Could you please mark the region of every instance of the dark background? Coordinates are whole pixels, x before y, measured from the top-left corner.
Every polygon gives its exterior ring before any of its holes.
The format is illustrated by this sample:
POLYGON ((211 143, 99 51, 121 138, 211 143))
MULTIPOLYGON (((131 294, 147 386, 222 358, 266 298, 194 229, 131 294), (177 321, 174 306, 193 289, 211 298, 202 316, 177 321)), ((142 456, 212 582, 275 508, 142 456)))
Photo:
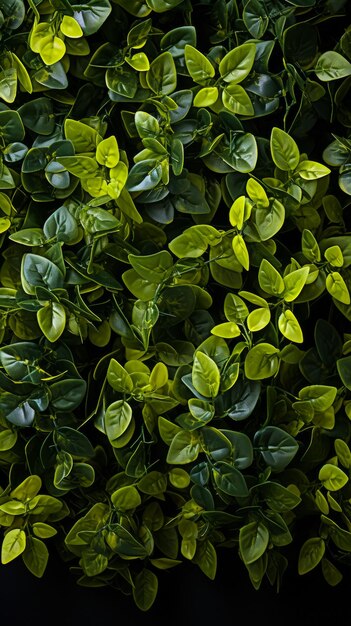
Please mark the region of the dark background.
POLYGON ((213 624, 217 626, 233 624, 240 626, 255 624, 297 624, 301 626, 340 623, 347 624, 351 611, 350 585, 351 572, 338 587, 332 588, 325 583, 320 572, 316 571, 302 577, 288 572, 285 576, 282 589, 279 594, 265 582, 258 592, 253 589, 243 566, 238 563, 234 552, 228 550, 219 556, 218 572, 215 581, 208 580, 197 567, 190 564, 165 572, 160 572, 158 598, 149 612, 143 613, 136 608, 131 597, 125 597, 117 591, 107 588, 88 589, 77 586, 65 563, 55 556, 50 557, 48 568, 43 579, 36 579, 27 571, 20 559, 0 568, 1 602, 0 614, 3 622, 15 626, 23 623, 50 626, 55 624, 85 626, 95 626, 125 624, 129 626, 147 626, 148 624, 174 626, 182 624, 186 626, 213 624))

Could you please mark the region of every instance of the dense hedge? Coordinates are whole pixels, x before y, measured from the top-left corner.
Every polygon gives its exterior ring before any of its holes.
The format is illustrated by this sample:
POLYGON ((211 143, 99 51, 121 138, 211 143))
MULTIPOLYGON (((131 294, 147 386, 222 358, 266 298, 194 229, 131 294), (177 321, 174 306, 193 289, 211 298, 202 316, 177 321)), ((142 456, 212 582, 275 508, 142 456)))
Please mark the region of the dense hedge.
POLYGON ((3 260, 1 268, 0 433, 2 564, 20 556, 34 576, 43 576, 50 550, 56 546, 83 586, 111 585, 133 595, 138 607, 146 611, 156 598, 159 572, 190 560, 212 579, 216 576, 217 552, 225 548, 238 552, 256 590, 265 578, 279 589, 293 544, 301 576, 320 566, 328 584, 337 585, 350 562, 351 544, 350 420, 351 416, 351 240, 350 233, 351 157, 349 92, 351 85, 351 29, 345 29, 347 0, 114 0, 87 0, 1 0, 0 5, 0 226, 3 260))

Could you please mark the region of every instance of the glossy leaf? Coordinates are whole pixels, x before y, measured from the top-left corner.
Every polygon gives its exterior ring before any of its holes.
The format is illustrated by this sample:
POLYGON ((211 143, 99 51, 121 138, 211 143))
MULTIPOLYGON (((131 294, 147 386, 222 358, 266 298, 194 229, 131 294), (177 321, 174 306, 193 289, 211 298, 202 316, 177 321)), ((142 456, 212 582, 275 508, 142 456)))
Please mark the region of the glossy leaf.
POLYGON ((328 51, 321 55, 318 60, 314 70, 318 78, 323 81, 336 80, 351 75, 351 63, 339 53, 334 51, 328 51))
POLYGON ((4 537, 2 544, 1 553, 1 560, 2 564, 6 564, 10 562, 23 553, 26 547, 26 535, 23 529, 16 528, 15 529, 9 530, 4 537))
POLYGON ((172 55, 168 52, 165 52, 153 60, 148 71, 146 79, 149 87, 156 94, 168 95, 175 91, 177 83, 177 76, 176 69, 172 55))
POLYGON ((191 77, 196 83, 201 84, 206 84, 209 79, 213 78, 215 74, 215 70, 211 62, 199 51, 193 46, 189 44, 185 46, 185 60, 188 71, 191 77))
POLYGON ((296 143, 293 138, 289 136, 286 132, 276 127, 272 129, 270 143, 272 158, 276 166, 285 171, 295 170, 299 163, 300 154, 296 143))
POLYGON ((135 602, 139 609, 143 611, 147 611, 153 604, 156 598, 157 593, 158 589, 158 580, 156 575, 152 571, 145 568, 138 574, 135 580, 135 584, 133 588, 133 597, 135 602))
POLYGON ((218 394, 220 381, 220 376, 218 368, 215 362, 210 357, 203 353, 198 351, 195 356, 192 372, 192 381, 195 388, 201 395, 213 398, 218 394))
POLYGON ((298 450, 298 444, 291 435, 279 428, 274 426, 267 426, 256 433, 254 440, 255 445, 259 449, 262 456, 265 461, 269 466, 278 471, 281 471, 289 464, 296 454, 298 450))
POLYGON ((49 341, 53 342, 57 341, 64 331, 66 323, 66 312, 64 307, 59 303, 55 302, 51 302, 37 312, 37 317, 38 323, 44 335, 49 341))
POLYGON ((307 573, 316 567, 322 559, 324 555, 325 549, 325 543, 323 539, 319 537, 314 537, 316 538, 311 538, 306 541, 301 548, 299 555, 298 566, 298 573, 302 575, 307 573))
POLYGON ((255 522, 251 522, 248 524, 241 527, 239 535, 239 541, 240 553, 245 564, 248 565, 258 560, 264 553, 268 545, 269 539, 269 532, 264 524, 255 522))
POLYGON ((219 65, 219 71, 223 80, 228 83, 235 84, 242 82, 250 72, 254 61, 256 49, 255 44, 251 43, 246 43, 232 50, 224 56, 219 65))
POLYGON ((245 375, 251 380, 261 380, 275 375, 279 367, 279 358, 278 356, 279 350, 270 344, 266 343, 260 343, 249 350, 245 359, 245 375))
POLYGON ((327 463, 320 469, 318 477, 321 482, 325 488, 331 491, 337 491, 347 484, 349 479, 346 473, 338 467, 329 463, 327 463))

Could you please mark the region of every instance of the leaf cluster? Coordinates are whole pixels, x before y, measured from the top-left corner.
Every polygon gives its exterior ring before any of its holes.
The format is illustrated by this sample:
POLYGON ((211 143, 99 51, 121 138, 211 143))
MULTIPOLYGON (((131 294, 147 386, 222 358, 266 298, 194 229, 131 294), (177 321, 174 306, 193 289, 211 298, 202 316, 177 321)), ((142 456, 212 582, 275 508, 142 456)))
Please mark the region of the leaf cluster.
POLYGON ((79 584, 90 587, 110 585, 132 596, 140 610, 148 610, 156 599, 160 571, 191 561, 214 580, 221 549, 237 551, 255 589, 265 580, 279 590, 292 545, 298 553, 298 571, 301 576, 319 566, 327 583, 337 585, 351 562, 351 329, 351 240, 350 236, 351 152, 349 96, 351 69, 351 26, 347 26, 347 0, 217 0, 87 0, 2 0, 0 7, 0 333, 0 433, 2 564, 19 557, 35 576, 43 577, 49 554, 46 539, 70 562, 79 584))

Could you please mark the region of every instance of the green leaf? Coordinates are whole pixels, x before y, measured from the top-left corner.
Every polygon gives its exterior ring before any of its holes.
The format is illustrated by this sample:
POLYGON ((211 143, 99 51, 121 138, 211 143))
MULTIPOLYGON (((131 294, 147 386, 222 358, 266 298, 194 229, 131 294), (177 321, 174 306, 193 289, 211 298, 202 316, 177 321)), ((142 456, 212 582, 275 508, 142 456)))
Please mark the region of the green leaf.
POLYGON ((23 245, 30 246, 40 246, 44 244, 46 240, 42 229, 36 228, 31 228, 27 229, 24 229, 16 232, 8 237, 16 243, 19 243, 23 245))
POLYGON ((286 132, 274 126, 271 133, 270 143, 272 158, 276 166, 283 171, 288 171, 295 170, 299 163, 300 153, 297 145, 293 138, 289 136, 286 132))
POLYGON ((77 120, 66 118, 64 125, 65 137, 73 143, 76 153, 95 151, 99 135, 97 131, 89 125, 77 120))
POLYGON ((257 142, 255 136, 251 133, 247 133, 237 132, 233 138, 231 147, 221 151, 221 143, 219 146, 218 151, 222 159, 238 172, 244 173, 248 173, 254 170, 257 162, 258 154, 257 142))
POLYGON ((155 94, 159 95, 161 94, 168 95, 175 91, 177 84, 177 76, 175 64, 172 55, 168 52, 164 52, 155 59, 152 62, 146 76, 146 80, 149 87, 155 94))
POLYGON ((224 302, 224 313, 228 321, 234 322, 238 324, 243 322, 247 317, 249 312, 247 307, 244 301, 237 294, 227 293, 224 302))
POLYGON ((256 432, 254 439, 254 445, 260 452, 264 460, 269 466, 278 471, 282 471, 289 464, 296 454, 298 450, 298 444, 294 438, 282 429, 274 426, 267 426, 256 432))
POLYGON ((336 361, 337 368, 338 372, 343 384, 347 389, 351 390, 351 356, 347 356, 336 361))
POLYGON ((53 113, 53 106, 52 101, 45 97, 41 97, 33 100, 30 100, 24 104, 18 109, 18 113, 20 114, 23 124, 32 131, 41 135, 49 135, 55 130, 55 117, 53 113))
POLYGON ((245 360, 245 365, 244 363, 246 377, 251 380, 261 380, 275 375, 279 368, 279 349, 267 343, 260 343, 251 348, 247 354, 245 360))
POLYGON ((256 332, 263 329, 269 324, 271 317, 270 309, 267 307, 261 307, 252 311, 251 311, 247 318, 247 325, 248 329, 252 332, 256 332))
POLYGON ((6 144, 13 142, 20 142, 24 139, 25 135, 25 130, 20 116, 17 111, 8 110, 0 111, 0 134, 6 144))
POLYGON ((12 67, 7 69, 3 69, 0 73, 0 97, 6 102, 10 104, 14 102, 16 97, 17 91, 17 73, 16 68, 12 67))
POLYGON ((59 163, 64 166, 65 169, 72 174, 80 178, 87 178, 90 176, 94 176, 98 168, 98 164, 96 162, 93 158, 86 156, 67 156, 57 157, 56 160, 59 163))
POLYGON ((27 294, 35 294, 35 287, 45 287, 49 289, 62 288, 64 278, 58 267, 53 262, 46 258, 36 254, 28 253, 23 255, 22 264, 22 275, 24 280, 23 287, 27 294))
POLYGON ((39 538, 45 538, 43 539, 49 538, 56 535, 57 534, 57 530, 53 527, 50 525, 43 522, 35 522, 32 526, 33 531, 35 536, 39 538))
POLYGON ((94 450, 88 438, 81 432, 70 427, 62 426, 55 431, 55 437, 54 437, 56 445, 62 450, 70 454, 81 457, 86 458, 94 456, 94 450))
POLYGON ((239 326, 234 322, 225 322, 215 326, 211 329, 211 333, 216 336, 226 338, 232 338, 240 336, 241 332, 239 326))
POLYGON ((73 38, 78 38, 82 36, 83 32, 81 27, 77 21, 74 18, 64 14, 62 21, 60 25, 60 29, 63 34, 68 37, 73 38))
POLYGON ((330 169, 322 164, 314 161, 304 160, 301 161, 296 169, 296 173, 297 173, 305 180, 315 180, 323 177, 330 174, 330 169))
POLYGON ((167 488, 167 476, 161 472, 151 471, 142 477, 138 483, 138 487, 140 491, 149 495, 155 495, 160 494, 165 492, 167 488))
POLYGON ((325 411, 332 406, 335 400, 337 393, 336 387, 324 385, 313 385, 302 388, 299 392, 299 399, 304 401, 308 401, 313 407, 315 411, 321 412, 325 411))
POLYGON ((254 43, 245 43, 233 49, 224 56, 219 65, 219 71, 222 78, 225 82, 237 84, 243 81, 250 72, 254 62, 256 51, 256 47, 254 43))
POLYGON ((255 203, 258 208, 269 208, 269 200, 265 191, 262 185, 257 181, 253 178, 249 178, 246 185, 246 189, 247 193, 251 200, 255 203))
POLYGON ((136 163, 129 172, 127 183, 127 188, 129 192, 133 192, 150 190, 157 186, 161 179, 162 175, 162 165, 152 160, 147 160, 136 163))
POLYGON ((114 507, 118 510, 123 512, 128 511, 137 507, 141 504, 141 497, 139 493, 136 488, 132 485, 128 485, 123 487, 122 487, 112 493, 111 498, 112 503, 114 507))
POLYGON ((234 84, 230 84, 222 91, 222 100, 225 107, 230 111, 236 115, 240 115, 249 116, 254 115, 254 108, 252 104, 251 100, 247 92, 239 85, 234 84))
POLYGON ((261 39, 265 32, 268 26, 269 22, 269 18, 264 7, 259 0, 249 0, 245 5, 242 16, 245 25, 253 38, 257 39, 261 39))
MULTIPOLYGON (((217 87, 204 87, 197 92, 194 99, 193 104, 196 107, 204 107, 213 105, 217 101, 219 93, 217 87)), ((194 66, 191 68, 194 69, 194 66)))
POLYGON ((41 489, 42 485, 42 480, 37 474, 29 476, 11 491, 11 497, 21 501, 25 502, 31 499, 37 495, 41 489))
POLYGON ((85 394, 87 385, 85 380, 77 378, 78 379, 67 379, 54 383, 50 386, 51 398, 51 403, 54 408, 59 411, 67 411, 77 409, 85 394))
POLYGON ((25 402, 20 404, 15 408, 5 415, 8 421, 16 426, 25 427, 29 427, 33 423, 35 416, 35 410, 30 406, 28 402, 25 402))
POLYGON ((340 54, 334 51, 327 51, 320 56, 315 66, 314 70, 318 78, 322 81, 328 81, 340 79, 351 75, 351 63, 340 54))
POLYGON ((117 141, 115 136, 111 135, 111 136, 103 140, 98 144, 96 152, 96 159, 98 163, 109 168, 114 168, 118 164, 120 156, 117 141))
POLYGON ((73 4, 72 9, 74 10, 73 17, 81 27, 84 35, 91 35, 98 31, 111 12, 111 6, 109 0, 87 0, 83 5, 79 4, 73 4))
POLYGON ((325 250, 324 255, 326 259, 329 263, 331 265, 334 267, 342 267, 344 264, 344 260, 342 252, 339 246, 335 245, 336 246, 331 246, 325 250))
POLYGON ((123 393, 131 393, 133 389, 133 382, 131 377, 122 365, 119 364, 116 360, 112 358, 109 364, 107 374, 107 380, 114 390, 123 393))
POLYGON ((111 443, 126 432, 132 420, 132 410, 127 401, 119 400, 108 406, 105 414, 104 423, 107 435, 111 443))
POLYGON ((293 341, 299 343, 303 343, 303 334, 299 323, 292 311, 287 309, 281 313, 278 319, 278 327, 280 331, 288 340, 293 341))
POLYGON ((201 449, 198 435, 194 432, 179 430, 173 438, 167 455, 167 463, 174 464, 186 464, 196 460, 199 454, 201 449))
POLYGON ((191 77, 195 83, 202 84, 206 84, 209 79, 213 78, 215 74, 215 70, 211 62, 199 51, 193 46, 189 44, 185 46, 185 60, 187 69, 191 77))
POLYGON ((16 444, 17 438, 18 436, 16 431, 13 432, 13 431, 9 429, 5 429, 0 432, 0 451, 4 451, 9 450, 16 444))
POLYGON ((135 125, 139 135, 142 138, 157 138, 160 133, 160 127, 158 122, 156 118, 150 114, 144 111, 137 111, 135 114, 135 125))
POLYGON ((307 260, 313 263, 317 261, 318 262, 320 261, 321 257, 319 246, 312 232, 308 229, 304 229, 302 233, 302 251, 307 260))
POLYGON ((2 564, 6 564, 10 562, 23 553, 26 547, 26 534, 22 529, 16 528, 8 531, 5 535, 2 543, 1 554, 1 560, 2 564))
POLYGON ((349 478, 345 472, 338 467, 329 463, 325 463, 322 467, 319 472, 318 477, 322 483, 324 487, 330 491, 337 491, 343 488, 348 482, 349 478))
POLYGON ((157 283, 162 281, 168 271, 173 265, 173 261, 170 253, 163 249, 162 251, 146 256, 141 255, 137 256, 132 254, 128 255, 128 259, 134 269, 140 276, 146 280, 157 283))
POLYGON ((323 575, 327 583, 333 587, 340 583, 342 581, 343 577, 342 573, 337 569, 335 565, 331 563, 327 558, 323 558, 321 562, 323 575))
POLYGON ((79 233, 77 220, 72 216, 67 207, 63 205, 50 215, 45 222, 43 228, 44 234, 47 239, 55 238, 59 241, 66 243, 76 243, 79 233))
POLYGON ((239 470, 228 463, 222 462, 217 464, 213 471, 214 480, 218 488, 226 494, 235 497, 246 497, 248 494, 248 488, 244 476, 239 470))
POLYGON ((202 255, 208 248, 206 247, 215 245, 221 241, 221 234, 217 229, 210 225, 201 225, 196 226, 192 226, 170 242, 169 247, 172 253, 181 258, 187 257, 196 258, 202 255))
POLYGON ((291 302, 297 298, 300 294, 306 283, 309 273, 309 267, 302 267, 299 269, 289 273, 284 276, 284 287, 285 287, 283 295, 285 302, 291 302))
POLYGON ((215 548, 211 542, 206 539, 205 541, 197 543, 197 548, 194 560, 198 565, 203 573, 211 580, 215 579, 217 568, 217 556, 215 548))
POLYGON ((348 469, 351 467, 351 452, 349 447, 347 443, 341 439, 337 438, 334 442, 334 446, 338 459, 343 466, 348 469))
POLYGON ((302 575, 307 573, 315 568, 323 558, 325 551, 325 543, 323 539, 319 537, 314 537, 307 540, 303 545, 300 550, 298 562, 298 573, 302 575))
POLYGON ((39 539, 35 537, 29 537, 27 542, 25 551, 23 552, 22 557, 23 561, 27 568, 32 574, 38 578, 41 578, 45 572, 48 561, 49 555, 49 551, 44 542, 39 539))
POLYGON ((37 312, 37 318, 38 324, 44 335, 51 343, 57 341, 64 331, 66 323, 66 312, 64 306, 57 302, 50 302, 38 311, 37 312))
POLYGON ((158 589, 158 578, 153 572, 145 568, 134 578, 133 595, 134 601, 139 609, 143 611, 149 610, 153 604, 156 598, 158 589))
POLYGON ((258 560, 266 551, 269 541, 269 532, 265 525, 261 522, 251 522, 240 528, 239 537, 239 544, 240 554, 246 566, 258 560))
POLYGON ((350 297, 350 293, 346 284, 343 278, 339 272, 334 271, 327 275, 326 282, 326 288, 330 295, 334 298, 340 302, 344 304, 349 305, 351 301, 350 297))
POLYGON ((258 277, 259 284, 262 290, 271 295, 279 296, 283 294, 285 286, 283 279, 277 270, 273 267, 271 263, 265 259, 262 259, 259 270, 258 277))
POLYGON ((66 47, 64 41, 55 35, 53 34, 49 34, 40 40, 39 53, 45 65, 49 66, 54 64, 61 60, 64 55, 66 51, 66 47))
POLYGON ((220 382, 220 374, 216 364, 209 356, 199 351, 195 354, 192 372, 192 381, 195 388, 200 394, 206 397, 214 398, 218 394, 220 382))
POLYGON ((278 483, 271 481, 266 481, 266 482, 258 484, 252 489, 252 493, 258 493, 260 498, 261 496, 271 511, 282 513, 290 511, 301 503, 301 498, 291 490, 278 483))
POLYGON ((242 235, 238 234, 233 237, 232 242, 233 250, 237 259, 247 272, 249 269, 250 262, 249 255, 245 241, 242 235))

